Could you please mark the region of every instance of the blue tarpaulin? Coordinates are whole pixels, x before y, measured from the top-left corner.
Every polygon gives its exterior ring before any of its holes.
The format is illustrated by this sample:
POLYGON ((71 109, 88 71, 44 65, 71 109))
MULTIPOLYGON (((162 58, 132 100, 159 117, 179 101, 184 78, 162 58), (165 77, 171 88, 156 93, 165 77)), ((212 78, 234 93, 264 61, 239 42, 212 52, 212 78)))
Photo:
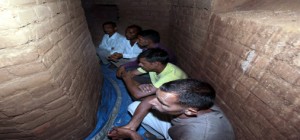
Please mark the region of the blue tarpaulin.
MULTIPOLYGON (((118 79, 116 76, 116 69, 109 68, 109 66, 107 65, 102 65, 101 69, 104 77, 103 84, 101 92, 101 101, 99 102, 97 116, 97 124, 95 128, 85 140, 101 140, 108 139, 107 137, 107 133, 112 127, 117 126, 122 126, 126 124, 130 121, 131 117, 131 115, 127 112, 127 108, 130 103, 132 103, 132 100, 122 80, 118 79)), ((138 131, 138 133, 144 137, 143 135, 145 131, 141 126, 137 131, 138 131)))

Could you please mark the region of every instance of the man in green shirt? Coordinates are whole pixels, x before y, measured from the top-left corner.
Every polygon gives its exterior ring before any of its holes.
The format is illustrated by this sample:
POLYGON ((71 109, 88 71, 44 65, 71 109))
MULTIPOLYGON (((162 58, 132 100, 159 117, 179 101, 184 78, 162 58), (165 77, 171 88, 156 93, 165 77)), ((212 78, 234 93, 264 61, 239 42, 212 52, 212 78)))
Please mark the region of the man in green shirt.
POLYGON ((173 64, 168 62, 169 58, 167 52, 161 49, 157 48, 152 48, 154 49, 149 49, 139 54, 138 58, 139 62, 139 68, 135 70, 127 72, 124 71, 121 75, 122 79, 124 80, 125 84, 128 89, 130 93, 135 99, 139 100, 150 95, 154 95, 157 89, 163 84, 167 82, 176 80, 181 79, 186 79, 187 75, 180 68, 173 64), (150 75, 151 84, 140 84, 132 78, 135 76, 144 74, 147 73, 150 75))
MULTIPOLYGON (((152 48, 154 49, 149 49, 139 54, 138 59, 140 68, 129 72, 124 71, 121 75, 122 78, 131 95, 136 99, 141 101, 136 101, 129 105, 128 109, 133 115, 131 121, 126 125, 121 127, 135 131, 142 121, 143 119, 152 107, 152 105, 148 102, 157 96, 155 94, 159 87, 164 84, 168 82, 180 79, 185 79, 188 77, 185 72, 180 69, 180 68, 173 64, 168 62, 168 53, 162 49, 156 48, 152 48), (140 84, 133 79, 134 76, 140 75, 145 73, 149 73, 151 84, 140 84), (132 108, 137 108, 134 112, 132 108)), ((166 121, 159 122, 166 125, 164 126, 170 127, 170 123, 166 121)))

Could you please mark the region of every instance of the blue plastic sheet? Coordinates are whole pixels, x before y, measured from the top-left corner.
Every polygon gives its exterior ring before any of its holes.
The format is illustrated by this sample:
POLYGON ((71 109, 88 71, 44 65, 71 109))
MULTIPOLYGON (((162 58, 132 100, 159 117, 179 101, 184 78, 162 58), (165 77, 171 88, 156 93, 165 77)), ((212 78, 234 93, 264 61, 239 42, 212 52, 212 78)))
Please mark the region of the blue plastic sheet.
MULTIPOLYGON (((109 68, 109 66, 107 65, 102 65, 101 70, 104 76, 103 84, 101 92, 101 101, 99 102, 97 116, 97 123, 95 128, 85 140, 98 140, 107 139, 106 135, 110 128, 114 127, 115 126, 122 126, 126 124, 130 121, 131 117, 127 110, 128 104, 132 103, 132 99, 129 94, 122 80, 118 79, 116 76, 116 69, 109 68)), ((146 131, 141 127, 136 131, 141 135, 142 135, 144 139, 146 139, 143 135, 146 131)))

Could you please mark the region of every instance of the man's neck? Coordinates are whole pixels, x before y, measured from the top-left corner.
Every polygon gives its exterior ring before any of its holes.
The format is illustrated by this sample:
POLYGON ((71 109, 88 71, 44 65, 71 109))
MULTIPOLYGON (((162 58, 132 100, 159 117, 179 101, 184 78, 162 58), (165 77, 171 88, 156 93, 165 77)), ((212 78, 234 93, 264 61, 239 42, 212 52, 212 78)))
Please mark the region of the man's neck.
POLYGON ((110 34, 112 35, 108 34, 110 38, 111 37, 117 32, 113 32, 115 33, 110 34))
POLYGON ((184 113, 178 116, 177 118, 183 119, 194 118, 198 116, 203 115, 207 113, 212 112, 212 110, 211 109, 208 109, 204 110, 200 110, 196 113, 198 114, 193 116, 188 116, 185 114, 184 113))
POLYGON ((199 110, 197 115, 202 115, 213 111, 211 109, 207 109, 205 110, 199 110))
POLYGON ((137 38, 135 39, 130 40, 130 45, 132 46, 137 42, 137 38))
POLYGON ((167 64, 165 65, 161 64, 159 65, 158 65, 155 71, 157 74, 158 75, 159 74, 166 68, 167 64))

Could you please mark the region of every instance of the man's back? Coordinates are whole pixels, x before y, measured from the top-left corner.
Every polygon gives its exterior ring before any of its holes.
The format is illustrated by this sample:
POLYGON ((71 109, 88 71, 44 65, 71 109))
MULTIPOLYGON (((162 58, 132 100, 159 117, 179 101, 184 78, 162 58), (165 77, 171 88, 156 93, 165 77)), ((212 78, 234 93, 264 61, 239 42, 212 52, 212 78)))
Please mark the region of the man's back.
POLYGON ((172 120, 172 122, 173 126, 168 131, 170 136, 175 140, 220 140, 218 139, 227 140, 233 140, 234 138, 234 133, 232 128, 231 125, 226 117, 218 107, 214 106, 213 105, 212 110, 214 111, 200 115, 194 118, 182 119, 177 118, 172 120))
POLYGON ((187 74, 177 66, 171 63, 167 63, 166 66, 162 72, 158 74, 155 72, 149 72, 149 75, 152 83, 155 87, 159 88, 162 84, 172 81, 180 79, 184 79, 188 78, 187 74))

